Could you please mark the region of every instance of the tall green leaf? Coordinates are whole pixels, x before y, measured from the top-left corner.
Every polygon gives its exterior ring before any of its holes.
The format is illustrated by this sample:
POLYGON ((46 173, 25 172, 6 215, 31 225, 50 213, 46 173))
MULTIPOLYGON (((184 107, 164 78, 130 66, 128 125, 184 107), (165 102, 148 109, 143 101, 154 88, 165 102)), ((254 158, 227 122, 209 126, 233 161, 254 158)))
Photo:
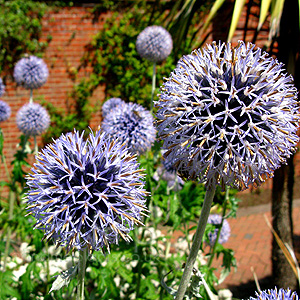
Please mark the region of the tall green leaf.
POLYGON ((258 32, 261 28, 267 16, 270 6, 272 0, 262 0, 261 3, 260 14, 259 19, 259 23, 257 28, 258 32))
POLYGON ((228 41, 230 42, 233 36, 237 26, 239 19, 245 3, 245 0, 236 0, 235 2, 233 14, 231 23, 228 37, 228 41))

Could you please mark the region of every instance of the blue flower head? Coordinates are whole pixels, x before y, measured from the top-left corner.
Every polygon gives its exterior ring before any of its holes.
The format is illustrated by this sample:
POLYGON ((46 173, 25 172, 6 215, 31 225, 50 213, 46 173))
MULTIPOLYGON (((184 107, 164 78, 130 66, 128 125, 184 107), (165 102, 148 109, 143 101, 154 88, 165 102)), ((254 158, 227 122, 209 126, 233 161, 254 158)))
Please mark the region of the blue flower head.
POLYGON ((110 98, 103 104, 102 109, 102 115, 104 119, 108 113, 117 107, 117 106, 126 103, 120 98, 110 98))
MULTIPOLYGON (((223 221, 223 224, 218 241, 218 243, 222 244, 228 241, 231 232, 229 223, 228 222, 225 218, 223 221)), ((211 214, 213 215, 209 215, 207 223, 215 225, 220 225, 222 221, 222 216, 221 216, 217 214, 211 214)), ((208 235, 210 246, 212 246, 215 244, 219 228, 215 228, 215 230, 214 231, 209 233, 208 235)))
POLYGON ((3 82, 2 78, 0 78, 0 98, 5 92, 5 86, 3 82))
POLYGON ((29 187, 28 198, 28 210, 37 220, 35 227, 44 230, 47 240, 51 237, 59 244, 66 247, 67 251, 75 247, 80 250, 88 247, 90 250, 109 249, 109 244, 118 242, 119 236, 127 241, 131 240, 129 233, 135 225, 141 225, 141 218, 145 210, 145 198, 148 194, 144 189, 144 170, 140 169, 135 156, 130 154, 124 146, 119 141, 111 139, 106 133, 98 131, 94 135, 91 131, 87 140, 83 140, 83 133, 76 132, 63 135, 36 155, 36 162, 27 178, 27 183, 29 187))
POLYGON ((19 130, 28 136, 34 136, 39 135, 46 131, 50 124, 50 117, 46 109, 39 104, 35 103, 29 103, 21 107, 17 113, 16 120, 19 130))
POLYGON ((39 88, 46 83, 49 73, 47 66, 42 59, 35 56, 28 56, 30 57, 25 57, 18 61, 14 69, 14 78, 18 85, 22 85, 27 89, 35 89, 39 88))
POLYGON ((141 57, 146 59, 152 62, 159 62, 165 60, 169 56, 171 52, 173 47, 173 43, 172 38, 169 32, 165 29, 163 27, 154 25, 147 27, 138 35, 136 43, 136 47, 137 51, 141 57))
POLYGON ((296 133, 299 126, 299 105, 297 101, 297 90, 294 85, 292 77, 287 75, 284 71, 281 63, 250 43, 246 44, 240 41, 234 49, 230 43, 213 43, 202 49, 194 50, 191 55, 183 56, 170 76, 163 85, 156 106, 158 107, 157 118, 158 135, 163 141, 163 147, 166 151, 164 155, 167 161, 172 163, 183 178, 204 182, 208 188, 219 184, 224 189, 226 184, 242 190, 247 188, 251 184, 258 186, 267 178, 273 176, 273 171, 281 165, 295 150, 299 139, 296 133))
POLYGON ((0 122, 7 120, 10 117, 11 113, 11 109, 9 105, 5 102, 1 100, 0 101, 0 122))
POLYGON ((102 129, 109 134, 115 138, 117 138, 124 143, 125 143, 129 150, 133 153, 141 154, 151 147, 152 144, 155 140, 156 135, 156 131, 153 124, 153 118, 150 112, 138 104, 132 103, 126 103, 126 104, 118 106, 108 114, 102 123, 102 129))
POLYGON ((298 296, 296 292, 291 292, 290 288, 286 290, 282 288, 281 287, 278 291, 276 287, 274 288, 276 289, 271 289, 258 292, 256 292, 256 297, 250 297, 249 300, 298 300, 298 296))

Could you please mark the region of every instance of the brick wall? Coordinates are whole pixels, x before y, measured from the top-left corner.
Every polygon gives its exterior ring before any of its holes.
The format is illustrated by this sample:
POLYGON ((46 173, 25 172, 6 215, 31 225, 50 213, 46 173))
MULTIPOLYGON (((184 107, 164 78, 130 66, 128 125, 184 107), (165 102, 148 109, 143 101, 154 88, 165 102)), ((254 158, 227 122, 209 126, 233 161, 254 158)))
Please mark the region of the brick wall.
MULTIPOLYGON (((80 64, 80 60, 85 51, 85 47, 96 33, 103 28, 103 25, 109 14, 101 14, 97 19, 90 12, 89 7, 80 6, 76 7, 68 7, 50 12, 43 17, 43 28, 41 40, 46 41, 49 35, 53 37, 45 52, 44 59, 48 66, 49 70, 49 77, 47 83, 41 88, 34 91, 34 99, 37 103, 42 98, 52 103, 57 106, 65 108, 69 105, 73 106, 70 94, 74 85, 79 82, 81 78, 90 76, 91 71, 90 67, 81 68, 75 78, 72 75, 72 70, 77 70, 80 64)), ((13 157, 20 133, 16 125, 15 120, 16 114, 19 108, 27 102, 29 98, 29 91, 15 85, 11 77, 7 79, 6 86, 6 92, 2 99, 8 102, 12 110, 12 114, 9 119, 1 124, 5 138, 4 152, 9 165, 13 157)), ((104 99, 104 86, 98 86, 90 100, 91 105, 94 106, 97 102, 101 103, 104 99)), ((95 129, 98 125, 101 119, 100 112, 96 112, 93 116, 90 126, 95 129)), ((264 29, 258 38, 258 45, 261 46, 266 42, 266 31, 268 24, 266 23, 264 29)), ((258 18, 254 10, 251 20, 251 26, 255 29, 258 18)), ((220 16, 217 19, 220 26, 224 23, 224 14, 220 12, 220 16)), ((250 28, 247 36, 246 41, 251 41, 254 30, 250 28)), ((236 43, 238 39, 242 39, 241 31, 237 31, 233 43, 236 43)), ((243 29, 246 12, 243 12, 243 17, 238 27, 243 29)), ((215 22, 213 28, 216 33, 215 39, 217 38, 218 26, 215 22)), ((295 173, 300 176, 300 162, 295 173)), ((3 170, 0 175, 0 181, 5 178, 3 170)), ((229 6, 225 9, 232 10, 232 6, 229 6)), ((30 157, 31 164, 34 157, 30 157)), ((38 139, 39 146, 42 140, 38 139)), ((296 161, 300 160, 298 155, 296 161)), ((33 146, 33 139, 30 140, 33 146)), ((269 187, 270 183, 265 185, 269 187)))

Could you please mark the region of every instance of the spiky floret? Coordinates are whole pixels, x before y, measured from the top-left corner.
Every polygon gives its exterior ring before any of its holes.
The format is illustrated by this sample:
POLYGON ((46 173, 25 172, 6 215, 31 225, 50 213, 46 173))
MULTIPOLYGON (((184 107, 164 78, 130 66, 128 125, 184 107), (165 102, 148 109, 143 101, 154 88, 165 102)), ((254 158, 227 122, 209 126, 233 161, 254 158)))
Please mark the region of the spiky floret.
POLYGON ((286 289, 280 288, 277 292, 277 288, 275 286, 275 289, 271 289, 258 292, 256 292, 256 297, 250 297, 249 300, 298 300, 298 296, 296 292, 291 292, 291 290, 290 289, 284 290, 286 289))
MULTIPOLYGON (((231 232, 229 222, 225 219, 224 218, 220 234, 218 241, 218 243, 222 244, 228 241, 231 232)), ((212 214, 208 216, 208 221, 207 223, 215 225, 221 225, 222 221, 222 216, 217 214, 212 214)), ((218 232, 220 229, 216 227, 212 233, 211 231, 208 235, 210 245, 212 246, 215 244, 217 237, 218 232)))
POLYGON ((109 99, 103 104, 102 109, 102 114, 103 118, 105 118, 107 114, 117 107, 118 106, 126 103, 120 98, 114 98, 114 97, 109 99))
POLYGON ((44 148, 36 157, 36 162, 27 178, 27 183, 29 187, 28 198, 28 210, 37 220, 35 227, 45 231, 45 238, 53 238, 57 243, 66 247, 68 251, 74 247, 81 250, 87 247, 91 250, 98 250, 105 247, 109 248, 109 243, 117 243, 120 235, 126 242, 131 240, 129 233, 135 225, 142 225, 141 218, 146 210, 144 204, 147 193, 144 189, 144 170, 140 169, 135 155, 130 154, 124 146, 119 141, 110 139, 107 134, 102 132, 90 133, 86 141, 77 130, 72 133, 65 134, 44 148))
POLYGON ((27 89, 35 89, 39 88, 46 83, 49 73, 48 68, 46 64, 42 59, 35 56, 28 56, 30 57, 25 57, 18 61, 14 69, 14 78, 17 84, 21 85, 27 89))
POLYGON ((125 143, 129 150, 133 153, 139 154, 143 153, 150 148, 155 139, 156 135, 156 131, 153 124, 153 118, 150 112, 138 104, 132 103, 127 103, 117 107, 108 114, 102 123, 102 129, 113 137, 117 137, 123 143, 125 143))
POLYGON ((0 98, 5 92, 5 86, 3 82, 2 78, 0 78, 0 98))
POLYGON ((158 108, 157 116, 158 134, 160 138, 164 140, 163 148, 167 150, 165 157, 172 162, 183 178, 205 182, 207 187, 220 184, 224 190, 225 185, 234 186, 241 190, 246 189, 250 183, 258 186, 268 177, 272 177, 274 170, 280 166, 295 150, 299 139, 296 133, 299 126, 299 115, 297 97, 297 91, 293 83, 293 79, 285 73, 281 64, 259 48, 255 50, 255 45, 240 41, 234 49, 230 43, 213 43, 202 49, 194 50, 191 56, 183 56, 174 70, 161 88, 160 100, 155 104, 158 108))
POLYGON ((173 47, 173 43, 172 38, 170 34, 167 30, 160 26, 153 25, 145 28, 137 37, 136 46, 137 51, 141 57, 146 59, 152 62, 159 62, 165 59, 169 56, 171 52, 173 47))
POLYGON ((27 103, 19 109, 17 113, 16 120, 19 130, 28 136, 34 136, 39 135, 46 131, 50 124, 50 117, 46 109, 37 103, 27 103))
POLYGON ((11 109, 9 105, 4 101, 0 100, 0 122, 7 120, 10 117, 11 113, 11 109))

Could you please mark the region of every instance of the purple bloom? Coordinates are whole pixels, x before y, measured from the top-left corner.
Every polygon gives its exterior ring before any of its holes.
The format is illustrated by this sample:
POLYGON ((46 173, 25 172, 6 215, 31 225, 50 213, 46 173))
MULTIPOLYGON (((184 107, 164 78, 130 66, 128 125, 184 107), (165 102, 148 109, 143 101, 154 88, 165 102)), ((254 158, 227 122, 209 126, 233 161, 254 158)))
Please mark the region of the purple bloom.
POLYGON ((46 131, 50 124, 50 117, 46 109, 39 104, 35 103, 29 103, 21 107, 17 113, 16 120, 19 130, 28 136, 32 136, 39 135, 46 131))
POLYGON ((2 79, 0 77, 0 97, 4 94, 5 90, 5 86, 2 79))
POLYGON ((126 104, 118 106, 108 114, 102 123, 102 129, 109 134, 115 138, 117 138, 123 143, 125 143, 129 150, 133 153, 141 154, 151 147, 152 143, 155 141, 156 131, 153 124, 153 118, 150 112, 138 104, 132 103, 126 103, 126 104))
POLYGON ((240 41, 237 47, 233 48, 230 43, 213 43, 202 49, 194 50, 191 56, 183 56, 174 70, 161 88, 160 100, 155 104, 158 108, 157 116, 158 136, 164 141, 163 149, 167 150, 164 155, 167 161, 171 162, 183 178, 205 182, 208 188, 219 184, 224 189, 225 185, 233 186, 241 190, 246 189, 250 183, 258 186, 267 178, 273 176, 273 171, 281 165, 295 151, 298 140, 297 132, 299 120, 297 93, 292 77, 287 75, 284 71, 281 64, 259 48, 255 50, 253 44, 240 41))
POLYGON ((286 289, 280 288, 277 292, 277 288, 275 286, 275 289, 271 289, 258 292, 256 292, 256 297, 250 297, 249 300, 298 300, 298 296, 296 292, 294 292, 292 293, 290 289, 284 290, 286 289))
POLYGON ((169 56, 171 52, 173 47, 173 43, 172 38, 169 32, 165 29, 163 27, 154 25, 155 26, 150 26, 146 28, 138 35, 136 43, 136 47, 137 51, 141 57, 146 59, 152 62, 159 62, 165 59, 169 56))
MULTIPOLYGON (((224 219, 222 228, 220 234, 219 238, 218 243, 222 244, 228 241, 231 232, 229 223, 228 222, 226 219, 224 219)), ((217 214, 211 214, 213 215, 209 215, 208 221, 207 223, 215 225, 220 225, 222 221, 222 216, 221 216, 217 214)), ((210 245, 211 247, 215 244, 219 228, 217 228, 212 232, 210 232, 208 236, 209 238, 210 245)))
POLYGON ((14 78, 17 83, 18 84, 23 86, 27 89, 35 89, 39 88, 46 83, 49 74, 47 66, 42 59, 35 56, 28 56, 30 57, 25 57, 18 61, 14 69, 14 78))
POLYGON ((110 98, 103 104, 102 109, 102 115, 104 119, 108 113, 112 110, 116 108, 118 105, 125 104, 125 102, 120 98, 110 98))
POLYGON ((74 247, 80 250, 87 248, 97 250, 106 246, 109 250, 109 243, 117 243, 120 235, 126 241, 132 240, 128 234, 134 228, 134 224, 141 225, 141 218, 145 210, 145 198, 148 194, 144 189, 144 177, 135 156, 130 154, 124 146, 117 141, 110 139, 106 133, 98 131, 95 135, 91 132, 87 140, 83 140, 83 133, 75 132, 63 135, 45 148, 36 156, 37 161, 32 169, 32 173, 27 178, 27 184, 30 189, 28 193, 28 210, 37 220, 35 227, 44 230, 47 240, 51 237, 59 244, 65 245, 68 251, 74 247))
POLYGON ((7 120, 10 117, 11 113, 11 109, 9 105, 5 102, 1 100, 0 101, 0 122, 7 120))

